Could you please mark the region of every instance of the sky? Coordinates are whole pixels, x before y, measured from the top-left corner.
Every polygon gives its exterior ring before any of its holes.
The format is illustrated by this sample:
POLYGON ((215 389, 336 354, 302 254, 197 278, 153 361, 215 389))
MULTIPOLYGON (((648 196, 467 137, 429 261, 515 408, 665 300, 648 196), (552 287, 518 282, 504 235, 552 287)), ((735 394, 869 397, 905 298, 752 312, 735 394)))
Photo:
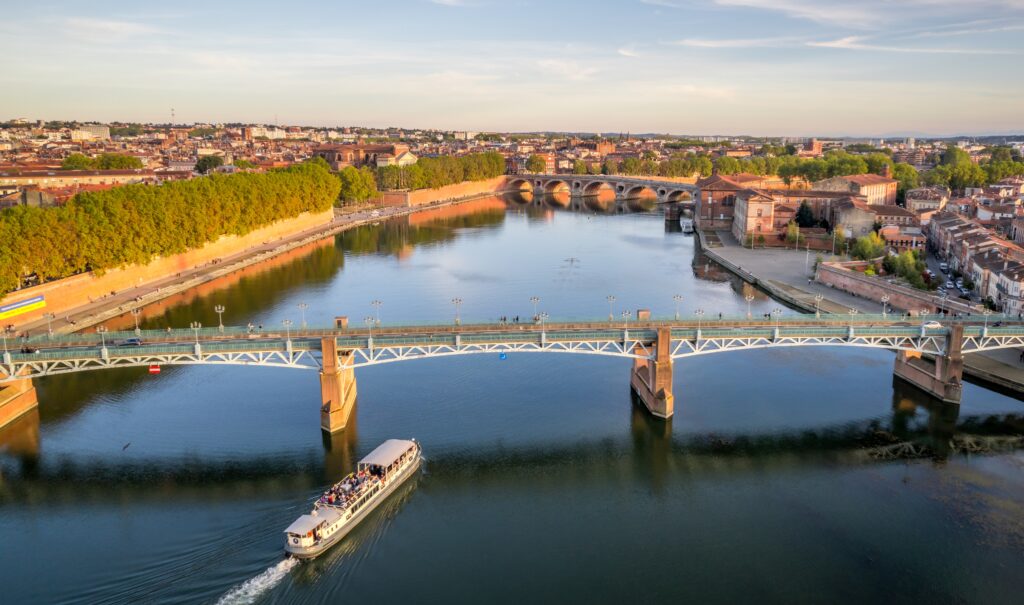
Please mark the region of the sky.
POLYGON ((307 2, 303 0, 194 2, 183 0, 168 3, 36 0, 6 6, 0 31, 0 118, 168 122, 173 107, 177 123, 232 122, 451 129, 481 131, 563 131, 782 136, 873 136, 1024 133, 1024 0, 376 0, 307 2))

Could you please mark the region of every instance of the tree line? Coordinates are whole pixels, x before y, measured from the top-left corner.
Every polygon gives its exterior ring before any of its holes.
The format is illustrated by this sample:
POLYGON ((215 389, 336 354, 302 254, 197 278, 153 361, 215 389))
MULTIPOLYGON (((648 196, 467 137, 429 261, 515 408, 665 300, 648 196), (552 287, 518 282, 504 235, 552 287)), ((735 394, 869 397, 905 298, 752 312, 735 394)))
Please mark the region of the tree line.
POLYGON ((72 153, 62 161, 61 169, 66 170, 114 170, 141 169, 143 165, 142 161, 137 157, 129 155, 113 153, 104 153, 96 157, 90 157, 80 153, 72 153))
POLYGON ((0 293, 6 293, 24 285, 62 278, 89 271, 102 271, 126 265, 147 263, 155 257, 178 254, 214 241, 224 235, 244 235, 279 220, 295 217, 304 212, 320 212, 330 208, 339 195, 340 183, 321 159, 266 173, 215 174, 204 178, 153 185, 141 184, 123 186, 103 191, 79 193, 64 206, 42 208, 21 206, 0 210, 0 272, 0 293))
POLYGON ((951 144, 941 155, 937 166, 923 175, 925 184, 945 186, 957 192, 969 187, 980 187, 995 183, 1007 177, 1024 176, 1024 159, 1019 154, 1007 147, 997 147, 991 150, 989 161, 978 164, 974 163, 967 152, 951 144))
POLYGON ((496 152, 485 152, 458 156, 421 157, 416 164, 404 167, 390 166, 378 168, 375 174, 377 186, 380 190, 437 188, 466 181, 483 180, 500 176, 506 173, 506 164, 504 156, 496 152))

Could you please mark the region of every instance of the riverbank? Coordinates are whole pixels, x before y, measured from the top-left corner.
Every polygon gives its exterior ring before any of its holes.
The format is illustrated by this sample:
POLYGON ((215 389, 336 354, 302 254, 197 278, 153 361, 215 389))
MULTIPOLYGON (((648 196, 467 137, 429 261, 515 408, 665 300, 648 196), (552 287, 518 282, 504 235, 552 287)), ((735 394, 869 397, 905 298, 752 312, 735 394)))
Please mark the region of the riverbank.
POLYGON ((68 334, 97 325, 124 314, 135 308, 140 308, 178 294, 190 289, 250 267, 349 229, 391 218, 406 216, 463 203, 502 193, 495 191, 470 195, 454 199, 447 199, 411 207, 385 207, 363 206, 348 209, 336 208, 334 219, 321 225, 220 258, 218 262, 197 266, 174 275, 120 291, 115 294, 72 308, 50 322, 40 319, 18 326, 19 333, 36 333, 50 329, 56 334, 68 334))
MULTIPOLYGON (((814 314, 817 295, 822 297, 818 306, 821 312, 843 314, 854 308, 863 313, 878 313, 882 311, 879 304, 830 287, 813 280, 814 259, 804 251, 772 248, 751 250, 741 247, 731 234, 720 232, 705 233, 698 229, 699 246, 706 256, 733 274, 763 290, 774 298, 797 310, 814 314)), ((1020 367, 1018 359, 1019 351, 1015 349, 980 353, 964 356, 964 375, 981 384, 995 387, 1005 393, 1018 398, 1024 397, 1024 367, 1020 367)))

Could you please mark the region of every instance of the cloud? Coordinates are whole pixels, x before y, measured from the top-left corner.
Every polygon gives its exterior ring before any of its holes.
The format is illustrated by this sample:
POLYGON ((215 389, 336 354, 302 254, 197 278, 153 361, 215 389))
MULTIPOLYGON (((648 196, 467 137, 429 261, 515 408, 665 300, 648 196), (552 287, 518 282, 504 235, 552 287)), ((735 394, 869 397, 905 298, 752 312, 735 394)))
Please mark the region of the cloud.
POLYGON ((760 38, 738 39, 696 39, 690 38, 669 42, 671 45, 702 48, 746 48, 769 47, 778 47, 791 46, 795 44, 796 40, 792 38, 760 38))
POLYGON ((81 17, 72 17, 64 20, 65 30, 71 35, 90 38, 101 37, 133 36, 156 33, 158 29, 143 23, 115 20, 98 19, 81 17))
POLYGON ((933 48, 889 46, 864 43, 865 37, 861 36, 849 36, 829 41, 816 41, 806 42, 807 46, 839 49, 905 53, 938 54, 962 54, 985 55, 1018 54, 1012 51, 984 49, 948 48, 933 48))
POLYGON ((628 47, 625 47, 617 49, 617 54, 626 57, 633 58, 637 58, 641 56, 638 52, 628 47))
POLYGON ((584 80, 588 79, 599 71, 596 67, 584 67, 576 61, 555 59, 542 59, 537 61, 537 65, 542 71, 552 75, 571 80, 584 80))

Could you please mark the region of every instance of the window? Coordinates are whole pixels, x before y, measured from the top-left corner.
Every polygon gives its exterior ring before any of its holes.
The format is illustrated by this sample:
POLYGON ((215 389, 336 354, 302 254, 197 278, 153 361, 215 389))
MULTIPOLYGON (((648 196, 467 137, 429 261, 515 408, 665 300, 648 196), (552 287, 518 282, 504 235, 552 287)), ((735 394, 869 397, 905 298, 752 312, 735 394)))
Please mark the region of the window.
POLYGON ((756 212, 756 216, 760 218, 763 214, 763 210, 759 208, 756 212))

